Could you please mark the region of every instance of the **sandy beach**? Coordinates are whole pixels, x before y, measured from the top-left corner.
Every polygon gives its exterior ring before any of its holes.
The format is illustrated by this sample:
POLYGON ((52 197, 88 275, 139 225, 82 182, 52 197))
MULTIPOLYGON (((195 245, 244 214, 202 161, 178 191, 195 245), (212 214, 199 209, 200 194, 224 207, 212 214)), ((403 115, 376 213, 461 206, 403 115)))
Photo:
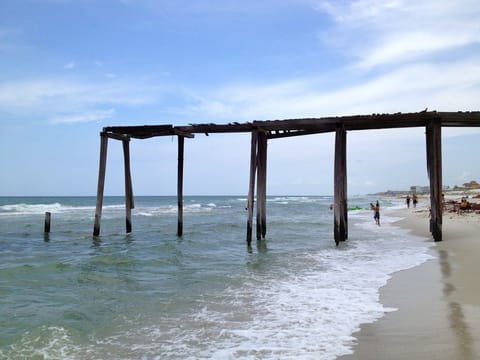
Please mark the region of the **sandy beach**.
MULTIPOLYGON (((480 282, 477 278, 480 264, 480 214, 470 213, 459 215, 455 213, 446 213, 443 218, 443 241, 432 245, 431 255, 435 257, 418 267, 396 273, 385 287, 381 289, 380 300, 385 306, 397 308, 397 311, 388 313, 375 323, 363 325, 360 331, 354 334, 358 341, 353 354, 338 358, 342 360, 397 359, 429 359, 448 360, 457 359, 467 360, 480 358, 480 282)), ((398 225, 411 230, 414 234, 425 237, 425 241, 434 242, 429 232, 429 221, 427 208, 411 208, 398 211, 398 216, 403 218, 398 225)))

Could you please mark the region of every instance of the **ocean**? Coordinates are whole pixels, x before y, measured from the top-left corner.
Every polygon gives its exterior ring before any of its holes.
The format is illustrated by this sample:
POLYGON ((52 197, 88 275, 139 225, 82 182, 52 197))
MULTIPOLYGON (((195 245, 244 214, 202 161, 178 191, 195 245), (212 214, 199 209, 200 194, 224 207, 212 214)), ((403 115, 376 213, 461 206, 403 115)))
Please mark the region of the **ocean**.
POLYGON ((349 206, 356 209, 349 211, 349 239, 336 248, 333 238, 333 213, 329 208, 332 196, 272 196, 267 199, 267 234, 265 242, 257 243, 254 232, 251 250, 246 247, 246 197, 226 196, 189 196, 184 199, 184 235, 180 238, 176 236, 177 214, 175 197, 136 197, 132 214, 133 232, 125 235, 124 197, 105 197, 100 237, 93 238, 95 197, 0 197, 0 359, 306 359, 329 360, 351 352, 356 339, 352 335, 362 323, 371 323, 394 310, 379 303, 379 290, 395 272, 416 266, 430 258, 428 252, 433 240, 417 237, 394 225, 393 211, 404 206, 403 202, 392 199, 380 199, 382 210, 381 226, 375 225, 369 203, 378 200, 371 196, 349 197, 349 206), (44 218, 47 211, 51 212, 51 233, 44 235, 44 218))

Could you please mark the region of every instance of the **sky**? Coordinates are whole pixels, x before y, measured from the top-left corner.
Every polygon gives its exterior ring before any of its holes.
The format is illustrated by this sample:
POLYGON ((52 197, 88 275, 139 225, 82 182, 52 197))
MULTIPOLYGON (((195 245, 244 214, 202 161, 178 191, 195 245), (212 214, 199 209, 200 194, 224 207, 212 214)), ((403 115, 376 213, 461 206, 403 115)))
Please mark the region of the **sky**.
MULTIPOLYGON (((99 134, 104 126, 242 122, 246 121, 379 113, 414 112, 426 109, 440 111, 479 111, 480 104, 480 0, 359 0, 353 1, 341 0, 175 0, 1 0, 0 8, 0 196, 46 196, 95 195, 97 188, 100 139, 99 134)), ((356 195, 428 185, 424 128, 347 132, 348 195, 356 195)), ((185 141, 184 192, 188 195, 245 195, 248 191, 250 144, 249 134, 199 134, 185 141)), ((269 141, 267 191, 271 195, 333 195, 334 134, 320 134, 269 141)), ((177 147, 176 138, 162 137, 145 140, 132 140, 130 144, 134 195, 176 195, 177 147)), ((480 165, 472 159, 479 154, 480 128, 442 129, 443 184, 453 186, 480 179, 480 165)), ((105 195, 123 195, 124 189, 122 142, 109 140, 105 195)))

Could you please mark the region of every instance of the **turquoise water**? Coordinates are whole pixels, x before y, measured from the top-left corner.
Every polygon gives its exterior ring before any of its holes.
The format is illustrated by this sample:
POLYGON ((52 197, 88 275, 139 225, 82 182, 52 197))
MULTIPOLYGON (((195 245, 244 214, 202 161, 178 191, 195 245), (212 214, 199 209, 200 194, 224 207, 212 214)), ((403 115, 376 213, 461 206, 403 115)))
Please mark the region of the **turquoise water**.
MULTIPOLYGON (((333 239, 333 213, 328 208, 332 197, 268 197, 268 224, 266 240, 247 251, 245 197, 185 197, 184 236, 176 237, 176 197, 137 197, 133 217, 133 234, 125 234, 124 206, 122 197, 105 198, 100 238, 92 237, 95 208, 95 197, 0 198, 0 358, 77 359, 299 359, 333 359, 350 351, 354 340, 351 335, 364 322, 372 322, 390 310, 378 302, 378 290, 393 272, 420 264, 427 259, 428 242, 394 226, 388 212, 400 204, 382 199, 382 227, 375 226, 370 210, 349 211, 349 240, 336 249, 333 239), (52 212, 51 233, 46 237, 42 231, 45 211, 52 212)), ((350 198, 350 205, 366 209, 373 197, 350 198)))

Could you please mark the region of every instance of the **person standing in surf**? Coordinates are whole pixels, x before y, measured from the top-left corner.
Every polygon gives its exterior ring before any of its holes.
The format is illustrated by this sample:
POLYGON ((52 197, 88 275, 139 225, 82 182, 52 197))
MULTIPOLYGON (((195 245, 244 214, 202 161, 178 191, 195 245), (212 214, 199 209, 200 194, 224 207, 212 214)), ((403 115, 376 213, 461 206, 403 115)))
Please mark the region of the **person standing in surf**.
POLYGON ((380 207, 378 199, 376 203, 373 207, 374 213, 374 219, 377 225, 380 226, 380 207))

